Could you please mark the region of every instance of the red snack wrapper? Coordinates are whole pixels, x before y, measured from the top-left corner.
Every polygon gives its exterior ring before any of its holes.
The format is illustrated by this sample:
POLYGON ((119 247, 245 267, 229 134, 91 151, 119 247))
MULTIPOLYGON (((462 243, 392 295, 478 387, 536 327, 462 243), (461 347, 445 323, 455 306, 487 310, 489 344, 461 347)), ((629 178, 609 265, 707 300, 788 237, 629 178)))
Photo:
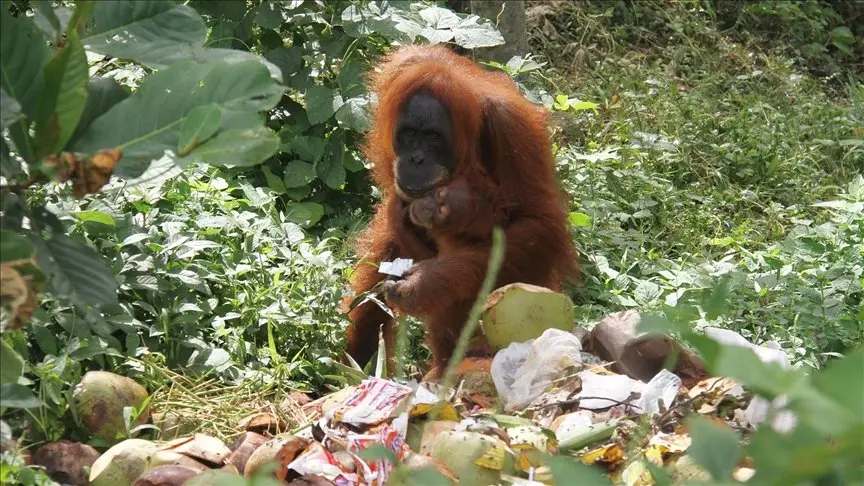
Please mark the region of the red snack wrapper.
POLYGON ((394 418, 405 411, 409 405, 413 390, 409 387, 392 381, 375 378, 369 378, 361 383, 342 403, 330 411, 330 417, 341 422, 363 427, 378 424, 394 418))

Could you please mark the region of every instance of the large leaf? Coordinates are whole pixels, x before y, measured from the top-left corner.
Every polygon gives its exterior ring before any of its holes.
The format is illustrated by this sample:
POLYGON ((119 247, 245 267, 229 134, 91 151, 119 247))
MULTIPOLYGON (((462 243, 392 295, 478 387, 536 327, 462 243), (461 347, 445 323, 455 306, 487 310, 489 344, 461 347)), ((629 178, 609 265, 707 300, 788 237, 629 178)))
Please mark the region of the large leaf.
POLYGON ((178 160, 181 165, 193 161, 217 165, 234 166, 252 166, 260 163, 277 153, 280 145, 279 137, 265 126, 256 126, 247 128, 236 128, 223 131, 197 148, 188 156, 178 160))
POLYGON ((0 87, 9 95, 20 103, 22 111, 32 120, 36 119, 38 102, 44 85, 44 75, 42 69, 44 63, 51 54, 48 48, 37 28, 29 18, 12 18, 7 10, 0 14, 0 87))
POLYGON ((346 176, 346 172, 343 161, 346 149, 344 133, 338 132, 338 134, 331 137, 329 141, 329 147, 327 155, 320 160, 316 165, 316 171, 319 178, 329 187, 333 189, 341 190, 345 182, 346 176))
POLYGON ((366 97, 356 97, 347 100, 338 110, 335 115, 336 118, 343 127, 357 131, 366 131, 371 125, 371 119, 368 111, 369 101, 366 97))
POLYGON ((55 234, 52 238, 48 239, 43 247, 54 264, 52 270, 52 290, 72 298, 76 304, 117 304, 117 281, 110 267, 103 257, 87 245, 62 234, 55 234))
POLYGON ((284 89, 273 81, 265 67, 253 60, 238 64, 220 62, 205 64, 190 62, 175 65, 149 76, 141 85, 136 95, 122 101, 92 123, 73 147, 77 152, 94 153, 101 148, 116 147, 123 149, 123 156, 114 173, 128 176, 140 175, 150 161, 167 154, 178 162, 193 160, 211 163, 226 163, 238 165, 255 165, 275 153, 279 145, 278 137, 263 126, 263 120, 259 113, 271 109, 279 100, 284 89), (211 104, 218 106, 222 111, 220 132, 190 152, 182 161, 177 159, 176 151, 179 140, 180 128, 186 117, 194 108, 211 104))
POLYGON ((288 205, 286 212, 286 217, 288 221, 295 223, 304 228, 311 227, 320 220, 324 213, 324 207, 318 203, 310 202, 302 202, 288 205))
MULTIPOLYGON (((39 96, 44 86, 43 64, 50 55, 48 47, 39 31, 30 18, 12 18, 6 9, 0 13, 0 88, 19 103, 23 112, 31 121, 36 119, 39 96)), ((20 155, 27 160, 32 161, 35 155, 32 141, 28 132, 29 125, 22 119, 10 127, 10 135, 20 155)))
POLYGON ((302 56, 304 52, 303 48, 295 46, 289 47, 281 46, 267 52, 264 57, 279 68, 280 68, 283 79, 286 79, 301 70, 304 62, 302 56))
POLYGON ((14 123, 23 118, 23 115, 20 104, 5 91, 5 89, 0 88, 0 130, 2 130, 14 123))
POLYGON ((484 47, 490 47, 504 44, 504 38, 487 20, 480 24, 480 18, 475 15, 471 15, 461 20, 459 24, 453 27, 454 37, 455 43, 461 47, 468 49, 484 47))
POLYGON ((306 93, 305 99, 307 107, 307 112, 310 123, 315 124, 322 123, 329 119, 343 103, 342 98, 331 89, 323 86, 316 85, 309 88, 306 93))
POLYGON ((15 383, 0 384, 0 408, 36 408, 42 405, 39 400, 30 389, 22 385, 15 383))
POLYGON ((200 15, 191 7, 170 1, 154 0, 120 1, 97 2, 93 15, 93 29, 81 40, 88 50, 123 59, 131 59, 147 64, 144 60, 172 57, 179 45, 203 45, 206 39, 206 26, 200 15))
POLYGON ((58 153, 71 137, 84 110, 87 96, 88 66, 86 55, 76 33, 73 31, 67 34, 66 45, 44 67, 45 81, 44 90, 40 95, 37 113, 35 143, 38 157, 58 153))
POLYGON ((692 444, 688 450, 688 454, 700 465, 706 469, 716 481, 730 480, 734 467, 741 461, 742 451, 739 445, 739 438, 730 428, 713 423, 702 417, 694 416, 688 422, 692 439, 692 444))
POLYGON ((103 77, 91 79, 87 87, 87 98, 84 110, 79 120, 77 128, 67 144, 73 146, 80 136, 90 125, 93 121, 105 113, 116 104, 125 99, 131 94, 128 88, 124 87, 111 77, 103 77))
POLYGON ((184 155, 211 137, 219 130, 221 123, 221 111, 218 105, 211 103, 210 104, 194 108, 185 118, 181 126, 180 131, 178 147, 178 152, 184 155))
POLYGON ((28 239, 12 231, 6 230, 0 230, 0 262, 7 262, 19 260, 27 260, 34 256, 35 249, 28 239))
POLYGON ((202 17, 191 7, 170 1, 158 0, 97 1, 93 16, 93 28, 82 40, 87 50, 123 59, 130 59, 154 69, 162 69, 177 63, 192 61, 199 63, 217 62, 240 63, 252 60, 264 64, 274 78, 281 81, 281 70, 263 58, 247 51, 203 47, 206 40, 206 26, 202 17))
POLYGON ((812 380, 815 388, 845 407, 850 412, 860 413, 864 408, 864 366, 864 349, 859 349, 842 359, 832 360, 821 373, 814 375, 812 380))
POLYGON ((19 176, 23 175, 20 160, 12 156, 5 140, 0 139, 0 175, 10 180, 14 180, 19 176))
POLYGON ((291 140, 290 145, 291 151, 303 160, 314 163, 318 161, 323 156, 326 146, 326 140, 322 138, 313 136, 300 136, 291 140))
POLYGON ((309 184, 316 178, 316 173, 314 165, 310 163, 298 160, 295 160, 288 163, 284 169, 284 184, 286 188, 292 188, 301 187, 309 184))
POLYGON ((5 340, 0 339, 0 383, 15 383, 23 373, 24 365, 24 360, 12 347, 7 344, 5 340))
POLYGON ((55 12, 52 2, 48 0, 32 0, 31 3, 35 11, 34 19, 49 41, 59 38, 64 28, 61 24, 60 20, 55 12), (44 28, 41 24, 44 23, 44 28))

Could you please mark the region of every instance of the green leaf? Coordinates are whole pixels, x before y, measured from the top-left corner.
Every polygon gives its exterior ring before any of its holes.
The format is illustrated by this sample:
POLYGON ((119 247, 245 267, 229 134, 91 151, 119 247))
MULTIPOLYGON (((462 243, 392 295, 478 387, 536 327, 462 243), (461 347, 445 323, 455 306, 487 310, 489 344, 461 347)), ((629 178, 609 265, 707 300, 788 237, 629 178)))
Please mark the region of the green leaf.
POLYGON ((214 165, 235 166, 253 166, 261 163, 277 153, 280 146, 280 141, 278 136, 264 125, 245 129, 231 129, 223 131, 197 148, 188 156, 178 160, 180 166, 192 161, 214 165))
POLYGON ((203 47, 206 40, 206 26, 200 15, 191 7, 170 1, 156 0, 138 0, 132 3, 126 2, 103 1, 97 2, 93 17, 94 28, 83 41, 87 50, 123 59, 130 59, 154 69, 163 69, 178 63, 194 62, 200 64, 223 62, 237 65, 250 60, 265 65, 274 79, 281 81, 281 73, 278 67, 251 52, 231 49, 211 48, 203 47))
POLYGON ((0 230, 0 262, 4 262, 29 259, 34 257, 35 249, 28 239, 20 235, 8 230, 0 230))
POLYGON ((34 120, 37 114, 37 108, 44 84, 43 64, 50 56, 50 51, 32 21, 26 17, 13 18, 5 9, 0 16, 0 75, 0 87, 10 96, 19 102, 22 110, 29 119, 34 120))
POLYGON ((305 161, 313 163, 317 162, 324 154, 326 146, 326 140, 320 137, 306 136, 300 136, 291 140, 290 145, 291 150, 300 158, 305 161))
POLYGON ((21 111, 21 105, 5 91, 5 89, 0 88, 0 131, 8 127, 13 123, 25 117, 21 111))
POLYGON ((256 165, 278 151, 279 139, 264 124, 259 113, 276 106, 284 89, 271 79, 266 68, 259 63, 249 61, 241 64, 222 62, 206 64, 188 63, 176 64, 146 78, 135 95, 117 104, 91 124, 74 146, 77 152, 92 153, 104 147, 118 147, 124 151, 115 173, 120 176, 134 177, 141 174, 151 160, 162 157, 166 153, 180 164, 191 160, 209 163, 243 165, 256 165), (221 132, 189 153, 185 160, 177 160, 174 152, 178 146, 180 126, 195 107, 217 104, 222 112, 221 132))
POLYGON ((650 305, 656 302, 662 296, 662 289, 655 283, 645 280, 640 280, 637 284, 633 297, 639 304, 646 305, 650 305))
POLYGON ((271 50, 263 55, 266 59, 278 67, 281 71, 283 79, 287 79, 294 74, 300 71, 303 66, 303 57, 304 49, 296 46, 288 47, 282 46, 271 50))
POLYGON ((293 201, 302 201, 306 199, 311 195, 312 189, 311 185, 307 185, 294 188, 286 188, 286 191, 285 195, 293 201))
POLYGON ((35 129, 36 156, 40 158, 46 155, 59 153, 74 132, 85 107, 87 95, 87 83, 89 78, 87 57, 75 31, 67 34, 65 47, 50 60, 44 68, 45 84, 44 89, 40 94, 35 129))
MULTIPOLYGON (((45 81, 42 68, 45 62, 50 56, 50 52, 42 36, 31 19, 24 16, 17 18, 12 18, 7 9, 0 13, 0 88, 19 103, 22 111, 31 122, 37 118, 37 109, 45 81)), ((29 132, 29 123, 21 119, 9 128, 11 137, 19 154, 26 160, 32 162, 35 158, 35 152, 29 132)))
POLYGON ((573 458, 562 456, 546 456, 544 462, 547 464, 556 483, 562 485, 566 484, 603 485, 611 485, 612 483, 596 468, 582 463, 573 458))
POLYGON ((117 305, 117 282, 113 272, 103 257, 90 247, 63 234, 56 234, 45 242, 45 248, 49 251, 55 267, 52 276, 52 285, 53 289, 73 298, 76 304, 109 305, 117 305))
POLYGON ((405 467, 400 467, 396 469, 388 482, 389 486, 451 486, 452 482, 440 472, 431 466, 415 469, 409 469, 405 467))
POLYGON ((587 101, 571 100, 570 99, 569 104, 570 109, 576 111, 595 110, 599 108, 599 105, 595 103, 587 101))
POLYGON ((84 25, 88 22, 95 7, 96 0, 78 0, 75 4, 75 8, 70 17, 65 23, 67 30, 74 30, 79 32, 84 29, 84 25))
POLYGON ((34 339, 41 351, 45 354, 58 355, 58 338, 46 325, 36 322, 32 322, 30 328, 34 339))
POLYGON ((92 123, 92 122, 105 113, 111 108, 128 97, 131 93, 128 88, 118 83, 114 78, 108 77, 97 78, 91 79, 87 87, 87 98, 85 106, 75 131, 67 143, 68 146, 73 146, 84 132, 92 123))
POLYGON ((835 28, 830 31, 830 35, 833 41, 837 42, 846 43, 851 43, 855 41, 855 37, 849 27, 844 26, 840 26, 835 28))
POLYGON ((691 335, 688 340, 696 347, 703 358, 712 376, 728 376, 737 380, 758 394, 771 398, 784 394, 793 388, 806 378, 800 370, 788 370, 775 363, 765 363, 758 357, 752 349, 731 345, 723 345, 705 336, 691 335))
POLYGON ((61 21, 56 12, 61 11, 66 14, 65 20, 68 21, 72 11, 61 7, 54 11, 53 2, 46 0, 32 0, 31 3, 35 10, 34 21, 43 33, 47 41, 53 41, 60 38, 61 34, 64 33, 66 23, 61 21))
MULTIPOLYGON (((805 426, 799 425, 793 431, 782 434, 767 426, 760 427, 752 437, 747 447, 747 456, 752 458, 754 463, 759 465, 756 475, 751 481, 756 484, 777 485, 820 484, 816 480, 830 470, 837 472, 841 471, 843 462, 847 462, 848 472, 856 471, 860 478, 862 460, 864 460, 860 439, 864 429, 849 429, 843 437, 833 437, 829 440, 805 426)), ((839 477, 832 484, 859 484, 860 481, 843 482, 839 477)), ((824 421, 829 420, 828 416, 820 418, 824 421)))
POLYGON ((336 118, 343 127, 357 131, 367 131, 371 126, 371 119, 368 109, 369 101, 364 97, 356 97, 348 100, 339 108, 335 115, 336 118))
POLYGON ((146 60, 173 57, 182 45, 193 46, 202 46, 206 39, 206 27, 203 19, 193 8, 175 2, 155 0, 140 0, 134 2, 112 1, 107 2, 103 1, 97 2, 93 14, 93 28, 82 41, 87 50, 122 59, 131 59, 147 64, 146 60))
POLYGON ((233 0, 195 0, 189 3, 199 12, 203 12, 213 17, 238 21, 242 19, 247 12, 245 2, 240 2, 233 0))
POLYGON ((312 202, 301 202, 288 205, 286 212, 286 219, 291 222, 295 223, 304 228, 310 227, 317 223, 323 216, 324 212, 324 207, 320 204, 312 202))
POLYGON ((704 298, 702 302, 702 307, 706 314, 706 319, 714 319, 723 315, 728 307, 728 301, 730 293, 730 277, 724 276, 712 289, 709 295, 704 298))
POLYGON ((91 210, 84 211, 80 211, 71 213, 80 221, 86 223, 95 223, 114 227, 115 223, 114 218, 109 214, 101 211, 91 210))
POLYGON ((187 114, 181 126, 178 144, 178 150, 181 156, 185 155, 215 134, 219 129, 221 125, 221 111, 218 105, 211 103, 210 104, 194 108, 187 114))
POLYGON ((5 447, 9 442, 12 438, 12 431, 10 427, 6 421, 0 420, 0 443, 5 447))
POLYGON ((346 179, 346 172, 343 161, 346 149, 344 141, 344 135, 340 131, 338 135, 331 136, 329 146, 328 154, 319 161, 316 165, 316 171, 319 178, 329 187, 340 191, 343 187, 346 179))
POLYGON ((308 185, 315 179, 316 175, 315 167, 310 163, 298 160, 295 160, 288 163, 284 169, 284 180, 286 188, 294 188, 308 185))
POLYGON ((487 20, 480 24, 481 18, 475 15, 471 15, 461 20, 453 29, 455 43, 461 47, 468 49, 484 47, 490 47, 504 44, 504 38, 487 20))
POLYGON ((730 479, 734 468, 739 464, 743 452, 740 447, 738 435, 730 428, 717 425, 700 416, 693 416, 687 422, 690 428, 690 435, 692 439, 692 444, 688 450, 688 454, 700 465, 706 469, 716 481, 720 481, 730 479))
POLYGON ((283 180, 276 176, 272 171, 267 165, 263 165, 261 168, 267 182, 268 187, 278 194, 285 194, 287 190, 283 181, 283 180))
POLYGON ((360 457, 368 461, 384 460, 396 462, 396 457, 394 452, 381 444, 375 443, 364 449, 360 453, 360 457))
POLYGON ((419 14, 427 24, 430 27, 437 29, 451 29, 458 26, 460 19, 455 13, 450 10, 444 8, 433 6, 420 11, 419 14))
POLYGON ((363 163, 358 156, 354 151, 350 151, 345 154, 345 157, 343 163, 347 171, 352 172, 358 172, 366 168, 363 163))
POLYGON ((15 383, 5 383, 0 385, 0 408, 18 408, 23 409, 36 408, 42 405, 40 401, 30 389, 25 386, 15 383))
POLYGON ((591 217, 585 213, 579 212, 570 212, 568 218, 571 225, 578 227, 591 227, 591 217))
POLYGON ((21 375, 22 376, 24 368, 24 360, 4 339, 0 339, 0 383, 16 383, 21 375))
POLYGON ((861 412, 864 408, 864 368, 864 349, 857 349, 844 358, 830 361, 826 368, 812 377, 813 386, 827 397, 832 399, 861 419, 861 412))
POLYGON ((255 23, 265 29, 277 29, 285 20, 282 13, 282 2, 265 0, 258 7, 258 12, 255 18, 255 23))
POLYGON ((366 73, 368 68, 364 62, 358 61, 350 61, 342 64, 337 75, 337 81, 339 85, 341 94, 347 98, 358 97, 366 91, 363 79, 364 73, 366 73))
POLYGON ((14 158, 11 153, 6 141, 0 138, 0 175, 7 178, 9 180, 16 180, 23 175, 23 168, 18 158, 14 158))
POLYGON ((316 85, 309 88, 306 93, 305 97, 307 112, 310 123, 314 125, 320 123, 327 121, 343 104, 342 98, 331 89, 323 86, 316 85))

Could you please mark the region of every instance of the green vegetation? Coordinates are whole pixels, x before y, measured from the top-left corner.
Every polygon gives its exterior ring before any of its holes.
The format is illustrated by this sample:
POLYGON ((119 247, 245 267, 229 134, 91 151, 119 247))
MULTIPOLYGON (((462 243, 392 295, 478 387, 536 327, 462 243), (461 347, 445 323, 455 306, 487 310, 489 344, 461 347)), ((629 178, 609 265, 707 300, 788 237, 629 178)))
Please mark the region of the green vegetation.
MULTIPOLYGON (((497 43, 499 37, 487 21, 443 10, 423 11, 429 5, 373 2, 197 2, 165 3, 130 14, 111 9, 112 2, 26 2, 2 1, 2 139, 0 145, 4 329, 0 343, 0 433, 33 445, 66 437, 90 441, 70 406, 72 389, 86 370, 104 369, 135 378, 205 429, 222 436, 253 400, 279 401, 289 390, 324 391, 348 381, 338 366, 346 320, 339 307, 354 260, 350 240, 364 225, 377 198, 357 148, 370 119, 362 75, 393 42, 427 42, 421 32, 469 49, 497 43), (111 44, 112 32, 135 32, 137 44, 111 44), (214 407, 183 406, 189 395, 207 396, 214 407), (117 180, 98 173, 100 156, 107 156, 117 180), (120 161, 96 150, 123 147, 120 161), (59 155, 66 151, 84 154, 71 161, 59 155)), ((779 379, 765 393, 777 397, 797 386, 798 408, 818 392, 860 411, 860 366, 864 329, 864 8, 853 2, 677 2, 526 2, 532 56, 501 65, 532 98, 552 109, 559 171, 571 202, 573 233, 581 253, 583 280, 571 289, 579 324, 586 325, 625 307, 666 314, 665 329, 675 329, 701 352, 713 352, 685 329, 709 324, 738 330, 755 344, 776 339, 805 370, 827 370, 806 381, 800 374, 737 368, 715 355, 710 368, 754 386, 779 379), (716 299, 725 301, 723 313, 707 310, 716 299)), ((823 438, 861 432, 862 423, 844 415, 846 430, 819 424, 833 408, 813 406, 795 438, 763 435, 764 451, 781 448, 790 455, 764 458, 779 470, 794 462, 793 445, 827 454, 823 438)), ((44 484, 14 453, 3 452, 0 481, 44 484)), ((861 451, 834 451, 847 454, 833 465, 841 482, 861 451)), ((827 468, 773 477, 763 484, 787 484, 827 468)), ((412 326, 412 357, 425 359, 419 326, 412 326)))
POLYGON ((560 119, 560 171, 577 213, 577 240, 586 259, 586 287, 576 294, 587 323, 619 307, 654 308, 664 303, 674 304, 684 292, 698 291, 722 274, 732 277, 732 310, 722 322, 757 342, 775 338, 809 366, 820 367, 832 353, 841 353, 862 343, 862 193, 860 176, 864 171, 864 87, 854 68, 861 55, 861 40, 831 44, 831 32, 849 27, 832 7, 786 2, 758 2, 740 11, 729 3, 718 4, 642 2, 612 7, 607 1, 550 8, 541 4, 529 9, 532 39, 540 61, 544 53, 571 52, 573 56, 554 56, 545 75, 572 98, 594 102, 599 106, 560 119), (814 55, 803 41, 826 38, 826 50, 814 55), (779 36, 789 42, 773 42, 779 36))

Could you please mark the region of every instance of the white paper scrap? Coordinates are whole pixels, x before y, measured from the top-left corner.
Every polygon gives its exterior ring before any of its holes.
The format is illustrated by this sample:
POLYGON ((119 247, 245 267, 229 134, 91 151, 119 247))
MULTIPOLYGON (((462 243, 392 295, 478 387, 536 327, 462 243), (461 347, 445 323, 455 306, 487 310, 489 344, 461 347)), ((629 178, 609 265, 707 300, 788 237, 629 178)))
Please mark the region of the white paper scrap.
POLYGON ((413 259, 406 259, 398 258, 392 261, 387 261, 379 263, 379 273, 382 273, 392 275, 399 277, 403 276, 406 271, 413 265, 413 259))

